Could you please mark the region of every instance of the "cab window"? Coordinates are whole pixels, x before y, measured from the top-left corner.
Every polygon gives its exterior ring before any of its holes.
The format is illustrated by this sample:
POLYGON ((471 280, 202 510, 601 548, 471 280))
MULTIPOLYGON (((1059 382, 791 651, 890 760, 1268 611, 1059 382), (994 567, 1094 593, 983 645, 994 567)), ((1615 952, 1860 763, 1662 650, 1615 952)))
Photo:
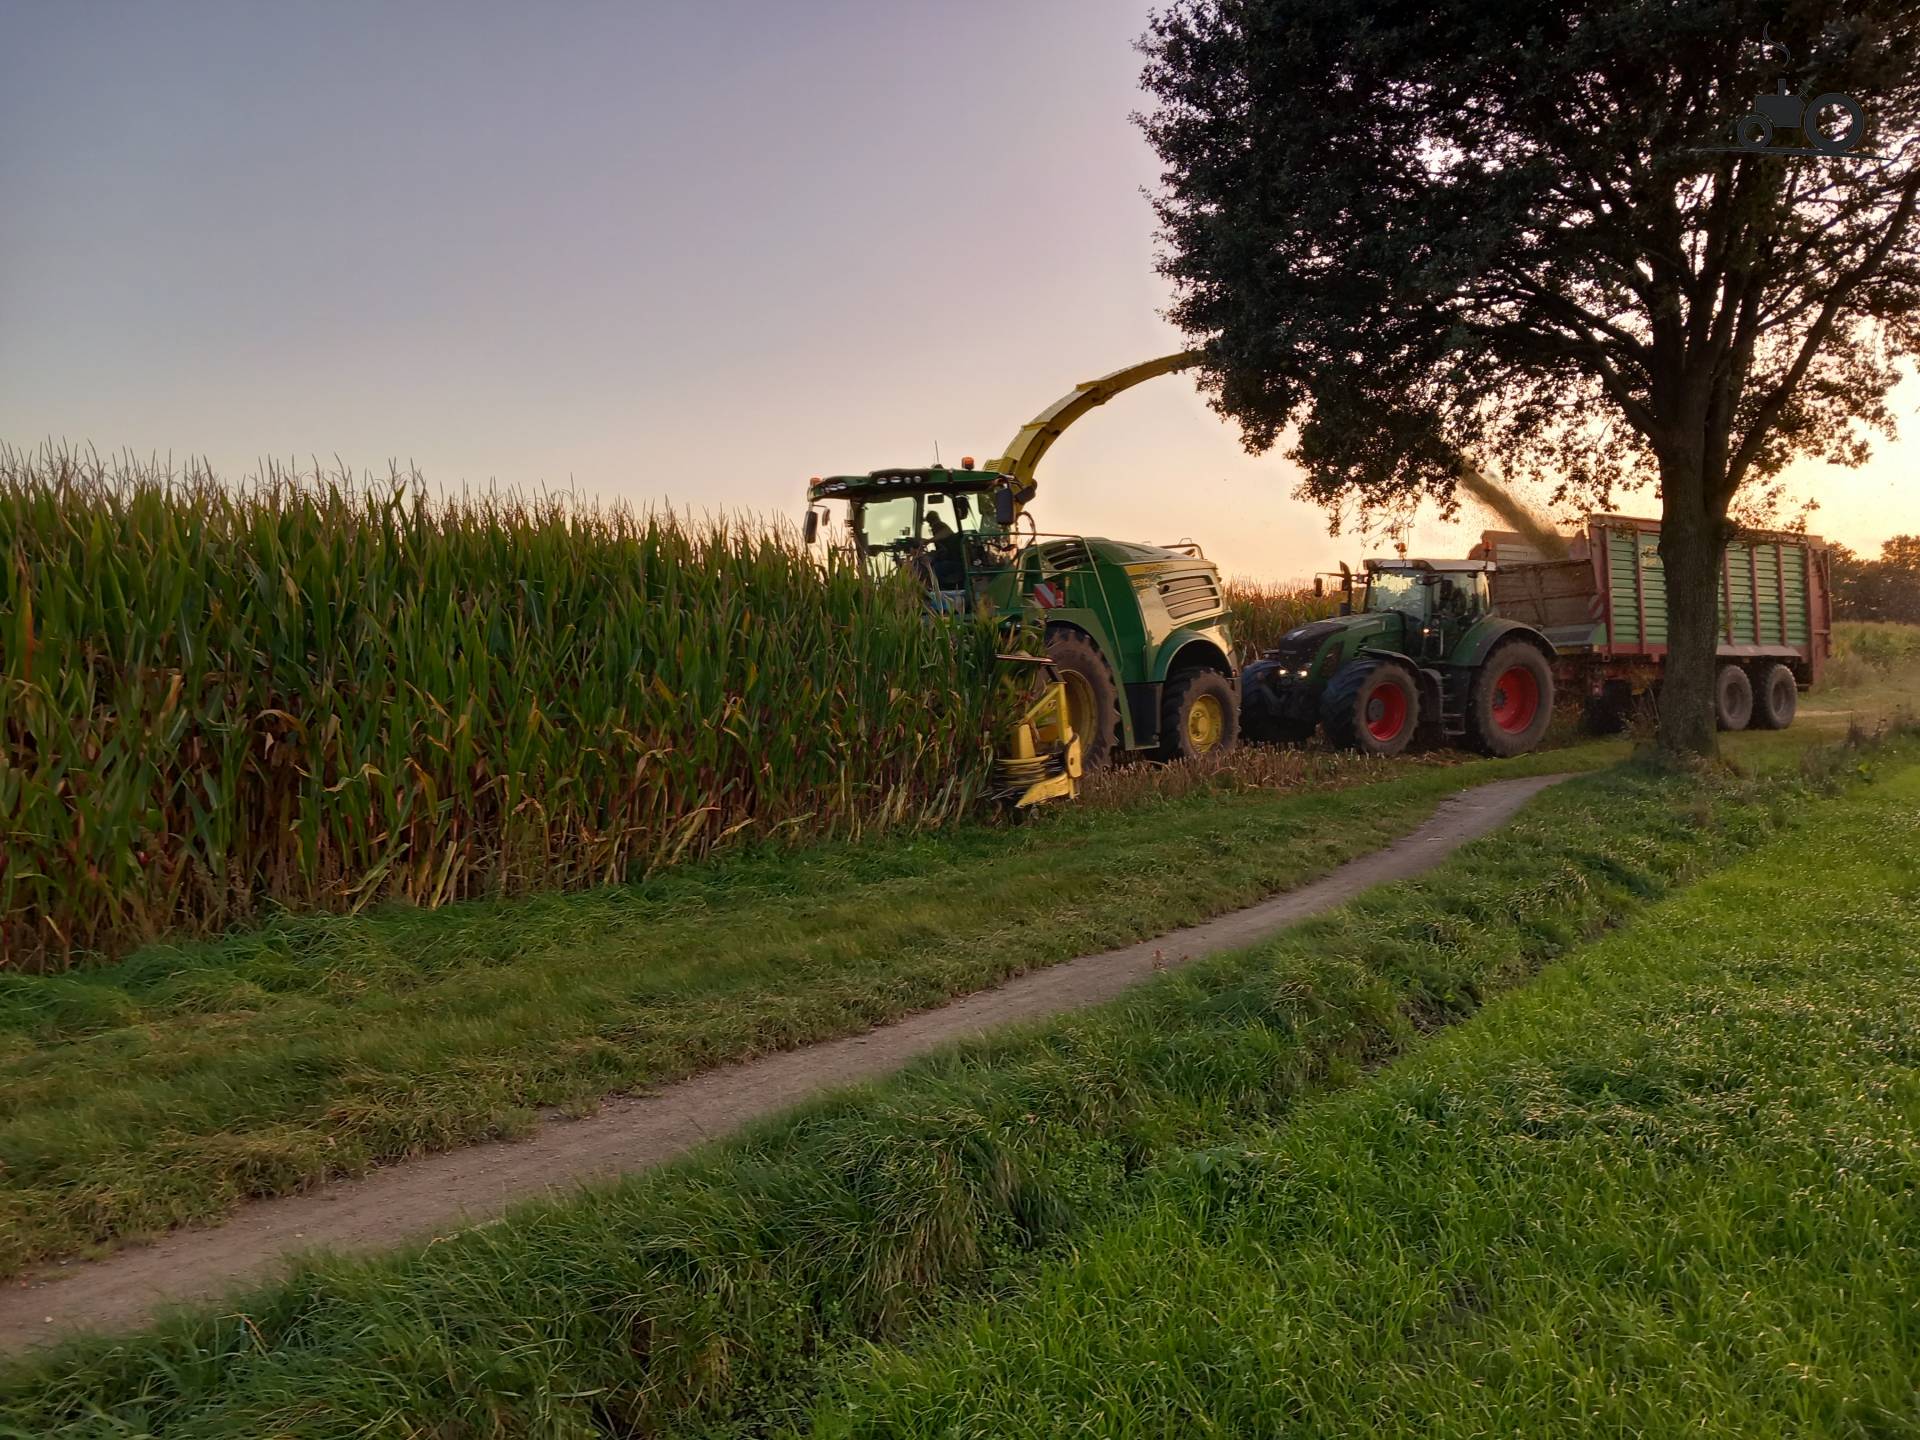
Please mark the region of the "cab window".
POLYGON ((897 569, 901 558, 901 544, 914 538, 917 521, 917 496, 903 495, 856 503, 849 517, 859 555, 870 573, 885 576, 897 569))
POLYGON ((1428 600, 1423 576, 1417 572, 1375 571, 1369 577, 1365 607, 1371 613, 1395 611, 1418 618, 1426 618, 1428 600))
POLYGON ((1489 608, 1487 582, 1484 574, 1475 572, 1463 573, 1442 572, 1435 577, 1433 603, 1435 616, 1443 618, 1476 618, 1489 608))
POLYGON ((948 534, 979 534, 983 512, 979 496, 940 493, 924 495, 920 538, 934 540, 948 534))

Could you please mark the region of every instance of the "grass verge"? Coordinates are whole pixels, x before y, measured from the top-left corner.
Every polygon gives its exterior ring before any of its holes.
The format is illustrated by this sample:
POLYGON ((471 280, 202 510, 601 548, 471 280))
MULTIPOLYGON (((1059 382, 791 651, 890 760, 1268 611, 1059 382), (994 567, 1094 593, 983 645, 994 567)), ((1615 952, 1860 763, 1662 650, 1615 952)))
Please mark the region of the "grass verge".
POLYGON ((0 1380, 0 1414, 19 1434, 216 1436, 369 1433, 556 1436, 752 1429, 791 1414, 847 1345, 896 1334, 965 1298, 1016 1291, 1046 1257, 1124 1216, 1141 1183, 1171 1159, 1288 1112, 1303 1096, 1348 1079, 1701 871, 1747 850, 1804 811, 1808 785, 1791 773, 1682 782, 1625 769, 1575 781, 1422 881, 1379 892, 1264 947, 1203 961, 1096 1012, 968 1047, 883 1086, 817 1105, 671 1168, 380 1261, 325 1261, 224 1311, 186 1315, 128 1342, 77 1342, 0 1380))
POLYGON ((680 867, 641 885, 597 892, 353 917, 306 916, 217 942, 150 946, 116 966, 46 976, 0 972, 0 1269, 220 1214, 243 1198, 283 1193, 381 1162, 528 1130, 543 1106, 589 1109, 602 1095, 670 1080, 720 1063, 852 1032, 1027 970, 1192 923, 1301 883, 1417 827, 1446 793, 1497 776, 1592 766, 1621 750, 1592 746, 1515 762, 1475 762, 1397 772, 1356 756, 1274 757, 1242 793, 1060 812, 1025 827, 967 826, 925 836, 771 852, 680 867))
POLYGON ((1920 768, 1907 768, 1755 855, 1668 900, 1449 1035, 1280 1127, 1161 1160, 1140 1211, 1048 1272, 1021 1302, 956 1324, 937 1346, 857 1365, 802 1429, 822 1436, 1164 1436, 1286 1434, 1456 1437, 1497 1435, 1896 1436, 1920 1431, 1920 1330, 1911 1301, 1920 1288, 1920 970, 1920 768))

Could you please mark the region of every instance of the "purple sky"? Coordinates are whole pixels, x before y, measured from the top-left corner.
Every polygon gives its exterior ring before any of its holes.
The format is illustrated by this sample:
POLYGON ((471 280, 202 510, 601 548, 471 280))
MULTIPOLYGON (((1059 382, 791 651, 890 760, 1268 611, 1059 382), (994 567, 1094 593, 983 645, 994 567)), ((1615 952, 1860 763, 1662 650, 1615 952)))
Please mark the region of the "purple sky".
MULTIPOLYGON (((266 456, 337 456, 358 470, 411 459, 436 483, 570 484, 592 495, 797 516, 808 475, 995 453, 1022 421, 1075 382, 1182 345, 1158 314, 1168 295, 1152 269, 1151 157, 1132 124, 1145 5, 1131 0, 707 0, 553 4, 0 0, 0 439, 29 444, 51 437, 210 460, 237 476, 266 456)), ((1178 377, 1152 382, 1084 420, 1047 457, 1037 512, 1045 527, 1142 539, 1197 538, 1233 573, 1287 578, 1361 553, 1290 496, 1291 466, 1242 454, 1234 435, 1178 377)), ((1869 471, 1811 477, 1825 501, 1814 528, 1863 548, 1920 524, 1912 483, 1920 438, 1886 449, 1869 471)), ((1458 550, 1483 519, 1419 529, 1416 549, 1458 550)))

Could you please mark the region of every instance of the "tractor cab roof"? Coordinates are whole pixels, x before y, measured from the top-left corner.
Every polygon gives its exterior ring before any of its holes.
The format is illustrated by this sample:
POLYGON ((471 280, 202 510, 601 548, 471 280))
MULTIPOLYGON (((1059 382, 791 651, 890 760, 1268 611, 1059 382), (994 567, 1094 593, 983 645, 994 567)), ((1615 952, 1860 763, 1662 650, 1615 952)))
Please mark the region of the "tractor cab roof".
POLYGON ((865 500, 905 493, 981 493, 1007 481, 1008 477, 995 471, 936 466, 877 470, 868 474, 816 477, 808 483, 809 501, 834 499, 865 500))
POLYGON ((1364 561, 1366 572, 1390 571, 1414 571, 1434 573, 1478 573, 1493 570, 1493 563, 1483 560, 1451 559, 1438 560, 1373 558, 1364 561))

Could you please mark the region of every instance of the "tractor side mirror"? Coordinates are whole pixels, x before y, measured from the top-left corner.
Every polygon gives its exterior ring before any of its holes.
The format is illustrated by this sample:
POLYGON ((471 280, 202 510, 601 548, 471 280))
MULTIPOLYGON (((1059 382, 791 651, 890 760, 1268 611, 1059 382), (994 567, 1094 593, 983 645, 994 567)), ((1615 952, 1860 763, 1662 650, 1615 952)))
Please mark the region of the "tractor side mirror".
POLYGON ((818 536, 820 515, 818 511, 810 507, 806 512, 803 523, 803 544, 810 546, 815 543, 818 536))
POLYGON ((1016 518, 1014 497, 1010 489, 1002 487, 996 490, 994 496, 994 513, 996 522, 1004 529, 1012 526, 1016 518))
POLYGON ((1325 586, 1324 577, 1316 575, 1314 578, 1314 592, 1317 597, 1323 597, 1325 593, 1325 586))

